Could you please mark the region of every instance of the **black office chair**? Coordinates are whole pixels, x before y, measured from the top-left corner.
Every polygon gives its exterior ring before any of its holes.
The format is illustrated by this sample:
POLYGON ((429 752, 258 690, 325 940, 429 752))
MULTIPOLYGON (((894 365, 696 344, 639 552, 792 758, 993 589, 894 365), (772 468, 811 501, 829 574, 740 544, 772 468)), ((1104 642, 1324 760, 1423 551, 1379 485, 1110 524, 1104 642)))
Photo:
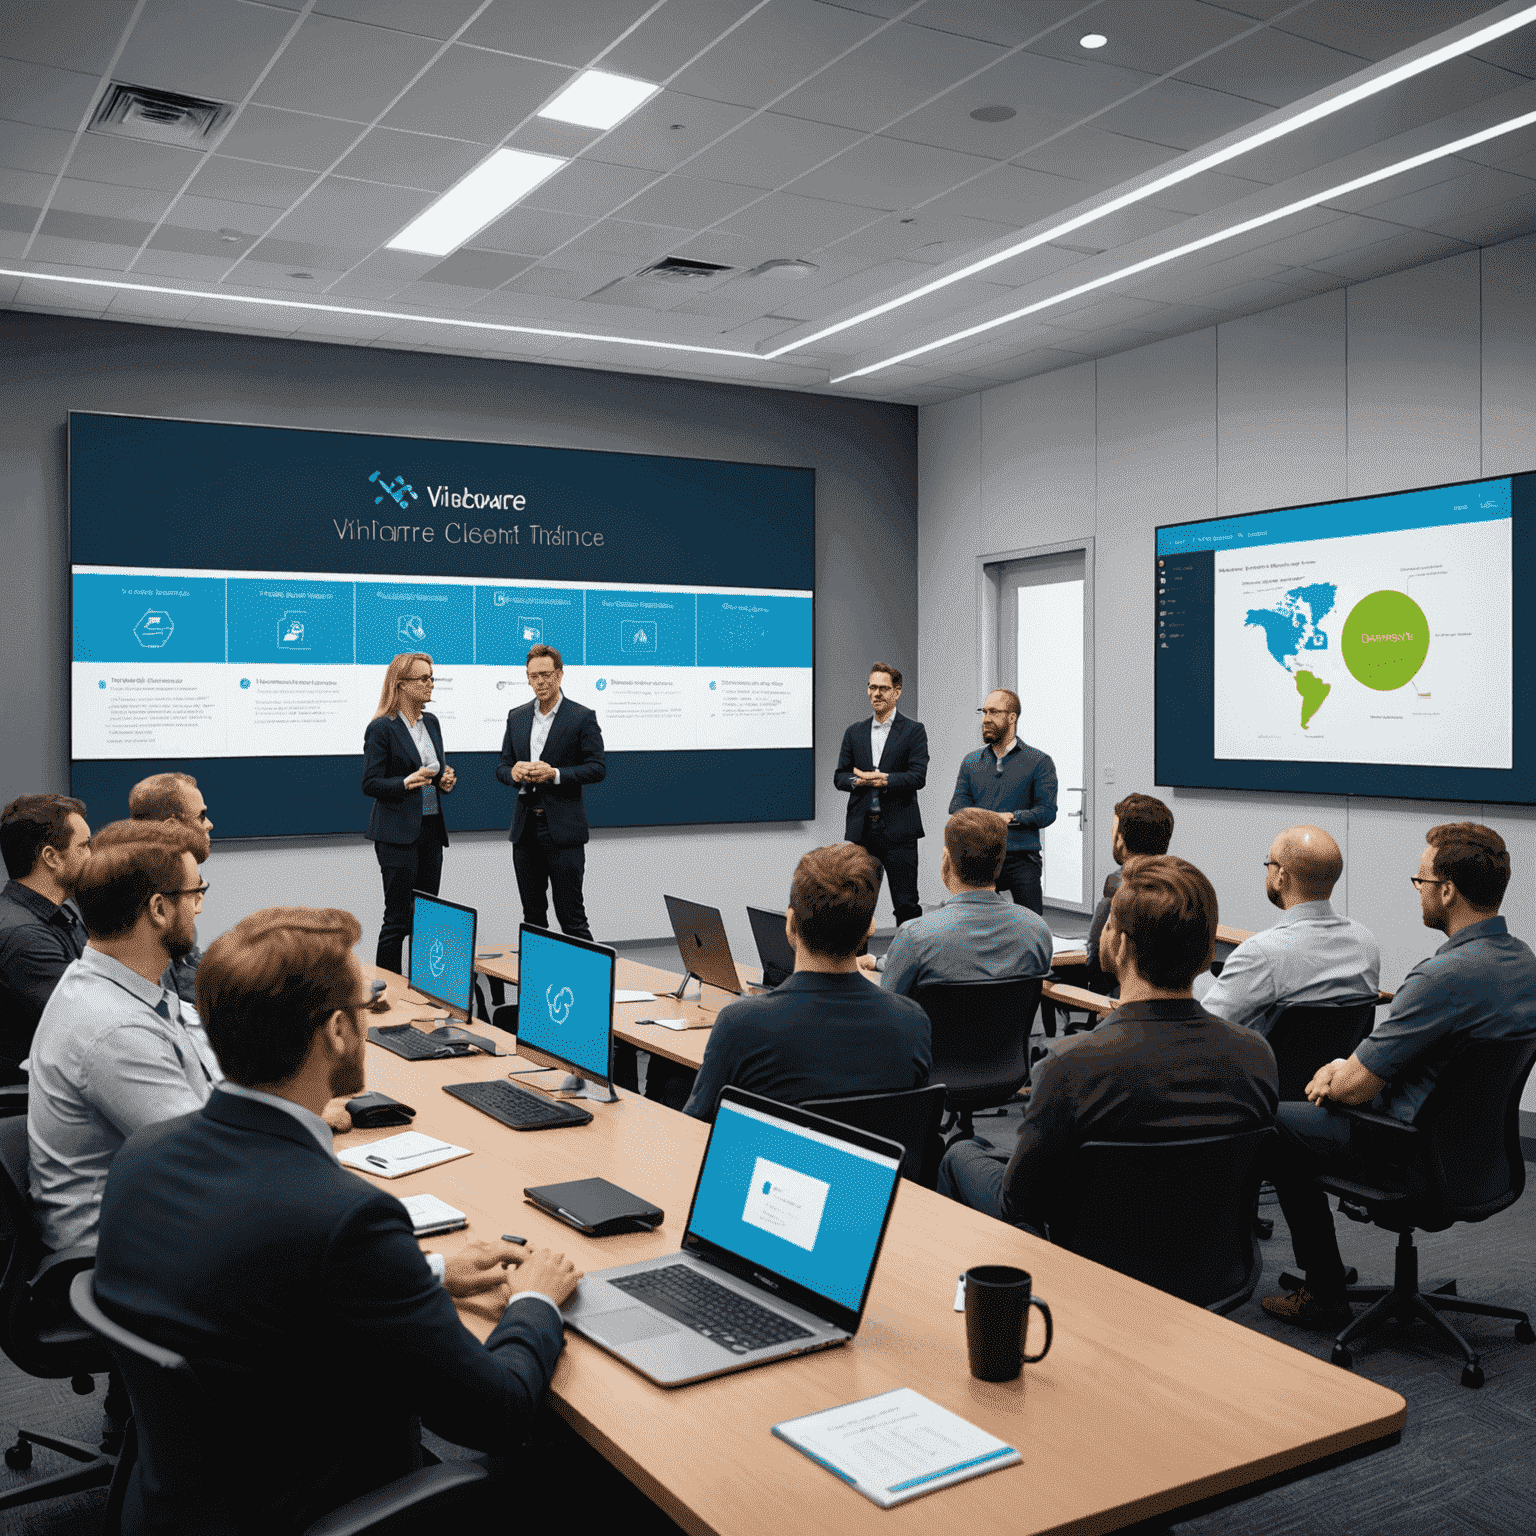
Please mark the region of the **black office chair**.
MULTIPOLYGON (((92 1273, 76 1274, 68 1296, 76 1315, 107 1347, 126 1381, 133 1414, 107 1503, 104 1536, 120 1536, 124 1497, 133 1466, 142 1464, 141 1484, 202 1501, 195 1528, 203 1536, 229 1536, 239 1525, 219 1479, 217 1454, 218 1418, 186 1357, 143 1339, 105 1315, 95 1299, 92 1273)), ((490 1475, 478 1461, 432 1464, 347 1503, 306 1527, 305 1536, 396 1536, 439 1529, 462 1510, 466 1490, 490 1475)), ((272 1468, 271 1476, 281 1477, 281 1468, 272 1468)))
MULTIPOLYGON (((93 1376, 110 1372, 110 1358, 99 1340, 70 1316, 67 1297, 72 1275, 94 1263, 94 1248, 74 1247, 51 1254, 38 1238, 28 1199, 28 1148, 26 1115, 13 1113, 0 1118, 0 1348, 19 1369, 41 1379, 70 1378, 76 1392, 85 1395, 95 1391, 93 1376)), ((116 1458, 104 1448, 54 1434, 18 1428, 16 1443, 5 1450, 6 1465, 19 1472, 31 1466, 34 1445, 57 1451, 80 1465, 51 1477, 31 1481, 0 1496, 1 1511, 109 1484, 116 1458)))
MULTIPOLYGON (((1462 1385, 1473 1389, 1485 1384, 1479 1356, 1441 1312, 1514 1320, 1517 1341, 1536 1344, 1536 1335, 1526 1312, 1459 1298, 1454 1279, 1428 1291, 1420 1289, 1414 1230, 1440 1232, 1459 1222, 1480 1222, 1510 1207, 1523 1192, 1526 1174, 1519 1132, 1519 1103, 1536 1059, 1536 1037, 1468 1040, 1446 1065, 1412 1125, 1369 1110, 1346 1108, 1352 1123, 1352 1146, 1373 1161, 1368 1176, 1324 1175, 1319 1182, 1340 1200, 1340 1211, 1352 1218, 1399 1234, 1392 1286, 1348 1286, 1347 1298, 1374 1303, 1335 1337, 1332 1362, 1347 1368, 1354 1362, 1348 1345, 1378 1330, 1389 1319, 1426 1322, 1463 1354, 1462 1385)), ((1279 1284, 1294 1291, 1303 1283, 1293 1274, 1282 1274, 1279 1284)))
POLYGON ((1039 1003, 1043 977, 977 981, 929 983, 918 988, 914 999, 927 1011, 932 1027, 932 1058, 930 1079, 946 1084, 947 1133, 958 1121, 959 1131, 951 1140, 968 1139, 974 1135, 973 1115, 978 1111, 1007 1105, 1030 1079, 1028 1044, 1039 1003))
POLYGON ((1051 1242, 1215 1313, 1227 1314, 1250 1298, 1262 1271, 1262 1258, 1251 1222, 1262 1160, 1275 1133, 1268 1127, 1243 1132, 1165 1142, 1087 1142, 1073 1154, 1061 1202, 1050 1218, 1051 1242))
POLYGON ((944 1150, 940 1130, 945 1107, 946 1087, 941 1083, 930 1083, 927 1087, 903 1091, 805 1100, 799 1106, 856 1128, 897 1141, 906 1149, 900 1175, 931 1189, 936 1188, 938 1168, 944 1150))

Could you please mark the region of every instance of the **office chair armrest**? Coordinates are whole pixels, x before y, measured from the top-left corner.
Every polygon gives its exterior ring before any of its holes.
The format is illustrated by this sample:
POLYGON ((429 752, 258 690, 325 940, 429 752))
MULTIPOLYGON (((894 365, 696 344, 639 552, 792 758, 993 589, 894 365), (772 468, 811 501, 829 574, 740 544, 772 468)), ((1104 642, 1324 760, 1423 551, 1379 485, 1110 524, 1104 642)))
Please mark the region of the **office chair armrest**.
POLYGON ((1365 1127, 1377 1128, 1406 1134, 1417 1138, 1420 1134, 1417 1126, 1378 1112, 1352 1106, 1340 1106, 1351 1121, 1365 1127))
POLYGON ((307 1527, 303 1536, 365 1536, 384 1522, 409 1511, 428 1514, 431 1503, 489 1477, 487 1469, 477 1461, 452 1461, 425 1467, 350 1501, 307 1527))
POLYGON ((56 1296, 63 1299, 75 1275, 94 1268, 96 1253, 94 1245, 77 1244, 49 1254, 41 1262, 26 1283, 28 1290, 37 1301, 56 1296))

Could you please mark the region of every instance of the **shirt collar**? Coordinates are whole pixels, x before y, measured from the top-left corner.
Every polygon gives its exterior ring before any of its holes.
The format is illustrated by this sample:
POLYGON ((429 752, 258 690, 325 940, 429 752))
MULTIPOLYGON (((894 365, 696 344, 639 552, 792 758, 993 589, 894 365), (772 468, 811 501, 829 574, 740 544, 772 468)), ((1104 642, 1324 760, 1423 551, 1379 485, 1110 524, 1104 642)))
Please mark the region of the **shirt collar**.
POLYGON ((1131 1019, 1176 1021, 1180 1020, 1201 1021, 1211 1020, 1212 1016, 1206 1013, 1198 1001, 1192 998, 1152 999, 1122 1004, 1111 1014, 1102 1019, 1099 1028, 1111 1022, 1131 1019))
POLYGON ((1006 897, 995 890, 968 890, 947 894, 942 906, 947 906, 955 903, 978 904, 991 904, 1001 900, 1013 905, 1011 897, 1006 897))
POLYGON ((543 712, 539 701, 536 696, 534 700, 535 720, 541 720, 552 721, 563 701, 563 691, 558 691, 555 702, 547 713, 543 712))
POLYGON ((167 1019, 173 1016, 180 1021, 179 1000, 158 981, 151 982, 118 960, 88 943, 76 964, 114 982, 167 1019))
POLYGON ((893 710, 884 722, 882 722, 872 714, 872 729, 881 730, 887 730, 891 728, 896 718, 896 711, 893 710))
POLYGON ((335 1159, 332 1130, 323 1119, 308 1109, 284 1097, 235 1083, 226 1079, 217 1085, 220 1092, 282 1110, 293 1118, 315 1138, 327 1155, 335 1159))
POLYGON ((1272 926, 1279 926, 1290 923, 1324 920, 1337 917, 1329 899, 1322 900, 1299 903, 1283 912, 1281 916, 1272 926))
POLYGON ((38 892, 16 880, 8 880, 3 890, 4 895, 21 904, 43 921, 53 923, 59 922, 61 913, 66 924, 72 924, 74 917, 72 909, 66 905, 56 905, 38 892))
POLYGON ((997 761, 1005 761, 1007 757, 1020 748, 1021 743, 1016 733, 1007 751, 1003 753, 1001 759, 997 758, 995 745, 989 744, 983 749, 992 754, 997 761))
POLYGON ((1468 925, 1440 946, 1436 953, 1443 953, 1455 947, 1479 939, 1505 936, 1508 932, 1506 919, 1501 915, 1496 916, 1468 925))

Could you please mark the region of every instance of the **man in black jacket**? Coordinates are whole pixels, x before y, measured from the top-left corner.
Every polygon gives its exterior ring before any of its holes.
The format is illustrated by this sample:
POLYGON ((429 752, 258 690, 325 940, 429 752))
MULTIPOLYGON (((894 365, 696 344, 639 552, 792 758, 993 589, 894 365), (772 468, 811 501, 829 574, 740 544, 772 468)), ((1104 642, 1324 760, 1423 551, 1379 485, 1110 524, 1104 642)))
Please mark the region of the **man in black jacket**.
POLYGON ((599 783, 607 776, 603 740, 596 712, 562 696, 563 660, 555 648, 540 644, 529 649, 525 667, 535 699, 509 712, 496 776, 518 790, 509 834, 525 923, 548 927, 548 893, 552 887, 556 918, 563 934, 591 940, 583 899, 584 849, 590 835, 582 794, 584 785, 599 783))
POLYGON ((924 834, 916 793, 925 786, 929 754, 925 727, 895 711, 902 692, 902 673, 888 664, 878 661, 871 669, 867 687, 873 716, 857 721, 846 729, 834 777, 835 788, 849 794, 845 828, 846 840, 862 846, 880 862, 889 881, 897 926, 923 914, 918 895, 918 841, 924 834))
POLYGON ((215 1425, 196 1459, 196 1486, 132 1476, 122 1526, 130 1536, 211 1528, 269 1535, 300 1531, 334 1507, 422 1466, 420 1423, 456 1442, 490 1454, 509 1454, 530 1428, 564 1341, 559 1310, 580 1277, 562 1254, 501 1243, 471 1243, 448 1261, 421 1253, 405 1209, 393 1195, 338 1165, 320 1112, 330 1098, 362 1090, 368 986, 351 950, 361 934, 355 917, 333 909, 273 908, 252 915, 210 945, 198 976, 198 1006, 227 1077, 201 1111, 141 1129, 116 1154, 103 1202, 94 1289, 104 1310, 140 1335, 188 1356, 211 1403, 215 1425), (511 1297, 486 1345, 465 1330, 452 1297, 504 1298, 511 1297))
POLYGON ((1056 1202, 1070 1185, 1069 1168, 1074 1153, 1084 1142, 1178 1140, 1259 1129, 1273 1125, 1278 1101, 1278 1068, 1266 1038, 1207 1013, 1192 999, 1191 982, 1210 964, 1217 923, 1217 899, 1208 879, 1187 860, 1166 856, 1128 859, 1100 942, 1100 958, 1120 982, 1122 1005, 1092 1031, 1061 1042, 1037 1070, 1016 1147, 1011 1158, 976 1140, 953 1145, 941 1165, 938 1189, 965 1204, 1046 1236, 1056 1202))

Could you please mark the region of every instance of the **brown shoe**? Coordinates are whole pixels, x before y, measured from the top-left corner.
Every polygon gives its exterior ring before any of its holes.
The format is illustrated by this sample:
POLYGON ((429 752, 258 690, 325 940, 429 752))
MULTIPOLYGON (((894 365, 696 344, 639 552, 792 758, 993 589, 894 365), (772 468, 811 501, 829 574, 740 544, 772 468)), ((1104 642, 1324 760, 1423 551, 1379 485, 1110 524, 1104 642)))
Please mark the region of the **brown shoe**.
POLYGON ((1353 1320, 1353 1310, 1345 1298, 1323 1299, 1304 1286, 1297 1290, 1263 1298, 1261 1304, 1265 1312, 1271 1316, 1297 1326, 1334 1332, 1339 1332, 1353 1320))

